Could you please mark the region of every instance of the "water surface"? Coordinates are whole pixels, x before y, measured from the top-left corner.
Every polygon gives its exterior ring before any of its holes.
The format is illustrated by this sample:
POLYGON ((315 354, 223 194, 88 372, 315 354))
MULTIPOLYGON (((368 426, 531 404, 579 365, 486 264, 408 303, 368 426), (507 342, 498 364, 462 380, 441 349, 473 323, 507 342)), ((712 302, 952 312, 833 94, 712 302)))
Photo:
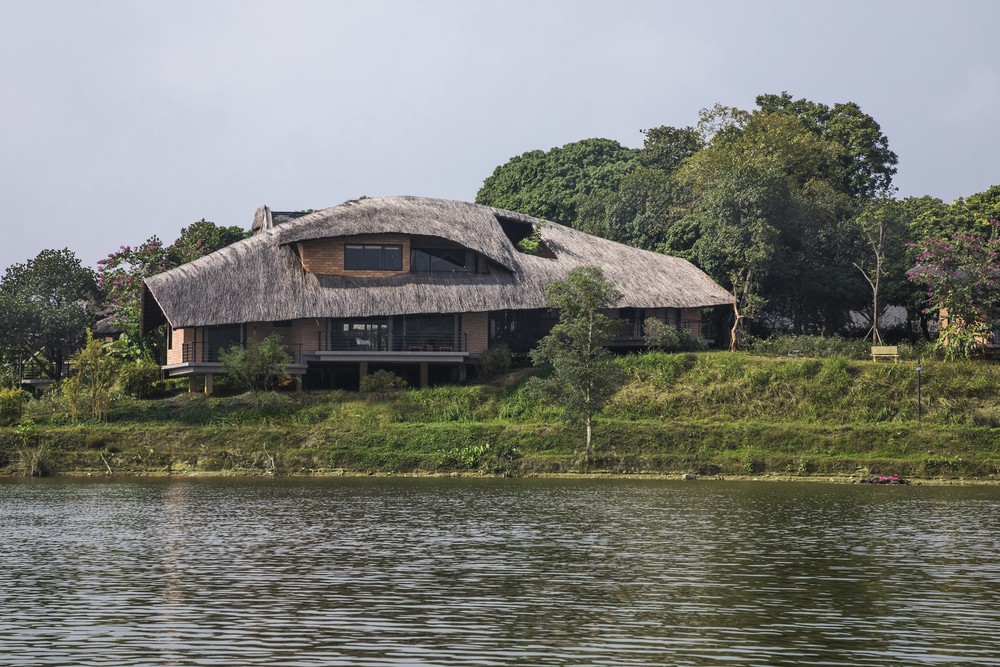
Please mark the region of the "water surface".
POLYGON ((1000 665, 1000 489, 990 487, 874 487, 807 484, 586 480, 379 479, 172 479, 125 481, 53 479, 0 481, 0 664, 13 665, 1000 665))

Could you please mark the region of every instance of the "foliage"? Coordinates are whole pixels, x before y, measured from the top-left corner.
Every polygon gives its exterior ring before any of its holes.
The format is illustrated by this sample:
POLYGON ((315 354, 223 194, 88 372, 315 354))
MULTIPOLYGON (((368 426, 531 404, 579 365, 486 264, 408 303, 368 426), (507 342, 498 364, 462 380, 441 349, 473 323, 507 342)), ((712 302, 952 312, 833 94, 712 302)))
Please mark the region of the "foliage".
POLYGON ((655 350, 675 350, 680 346, 681 340, 681 332, 677 327, 667 324, 660 318, 648 317, 643 323, 643 330, 648 348, 655 350))
POLYGON ((24 391, 14 388, 0 388, 0 426, 9 426, 15 424, 21 420, 24 412, 25 401, 27 400, 27 395, 24 391))
POLYGON ((505 377, 510 370, 512 362, 512 356, 510 348, 505 344, 501 343, 491 347, 480 355, 479 362, 479 377, 484 381, 489 382, 505 377))
POLYGON ((137 246, 122 246, 98 262, 99 285, 102 292, 105 307, 113 323, 132 335, 137 335, 139 329, 141 294, 143 280, 171 268, 171 263, 167 251, 158 237, 154 236, 137 246))
POLYGON ((777 357, 809 357, 822 358, 843 357, 848 359, 863 360, 870 359, 870 343, 862 339, 849 339, 838 335, 828 336, 784 334, 777 333, 764 338, 754 338, 749 341, 748 350, 755 355, 777 357))
POLYGON ((280 338, 276 333, 259 341, 250 341, 245 348, 239 345, 234 345, 227 349, 220 350, 219 358, 223 365, 224 372, 239 386, 252 392, 259 404, 261 392, 272 391, 279 382, 288 378, 287 367, 293 360, 282 344, 280 338))
POLYGON ((546 151, 534 150, 513 158, 495 170, 484 182, 476 197, 477 203, 520 212, 571 226, 575 226, 577 202, 582 195, 616 189, 622 177, 637 166, 638 150, 624 147, 612 140, 595 138, 572 143, 546 151))
POLYGON ((203 218, 181 229, 179 236, 167 250, 168 255, 171 266, 177 266, 194 260, 223 248, 247 237, 248 232, 237 226, 220 226, 203 218))
POLYGON ((541 232, 542 230, 542 224, 534 227, 532 233, 519 241, 517 244, 519 251, 525 254, 536 256, 542 255, 543 244, 541 232))
POLYGON ((545 288, 548 305, 559 310, 560 320, 531 353, 532 362, 537 365, 550 364, 554 372, 547 379, 533 378, 537 390, 562 407, 564 420, 586 425, 586 456, 589 461, 592 454, 592 421, 623 380, 623 374, 604 345, 615 335, 618 323, 608 317, 603 311, 617 303, 622 297, 596 267, 585 266, 572 269, 565 280, 554 281, 545 288))
POLYGON ((804 99, 794 100, 789 93, 784 92, 779 95, 766 94, 756 97, 757 108, 764 114, 778 113, 790 115, 798 119, 801 124, 820 138, 845 148, 838 158, 839 171, 842 175, 844 188, 851 196, 862 198, 885 196, 891 192, 892 178, 895 174, 898 157, 889 148, 889 144, 878 123, 854 102, 838 103, 831 107, 804 99))
POLYGON ((57 250, 44 250, 28 262, 9 266, 0 282, 0 343, 14 361, 21 359, 36 363, 47 377, 57 380, 61 377, 65 351, 78 345, 84 338, 86 327, 92 323, 93 306, 97 291, 93 272, 82 264, 69 249, 57 250))
POLYGON ((77 414, 83 405, 94 420, 102 421, 108 418, 112 396, 112 389, 117 375, 118 365, 117 361, 106 353, 106 349, 100 340, 93 338, 91 331, 87 329, 85 345, 71 358, 71 370, 75 373, 75 377, 67 379, 64 383, 71 387, 66 392, 72 392, 77 414))
POLYGON ((360 380, 360 391, 363 393, 371 393, 377 395, 381 400, 385 400, 390 393, 403 389, 407 386, 407 382, 402 378, 388 370, 382 369, 366 375, 360 380))
POLYGON ((121 390, 127 395, 139 399, 148 398, 155 392, 162 379, 162 372, 159 364, 150 360, 144 360, 140 359, 124 363, 120 368, 118 380, 121 390))
POLYGON ((917 245, 916 266, 908 272, 909 279, 927 287, 927 304, 930 309, 945 309, 947 313, 939 334, 938 343, 948 358, 969 357, 974 350, 990 339, 992 319, 1000 305, 1000 239, 998 235, 1000 224, 991 221, 994 232, 988 239, 970 235, 954 234, 945 239, 928 238, 917 245))
POLYGON ((114 323, 135 337, 139 328, 141 293, 144 279, 198 258, 246 237, 246 233, 239 227, 222 227, 203 219, 182 229, 180 234, 173 244, 166 248, 155 234, 138 246, 122 246, 98 262, 99 285, 102 292, 105 306, 114 323))

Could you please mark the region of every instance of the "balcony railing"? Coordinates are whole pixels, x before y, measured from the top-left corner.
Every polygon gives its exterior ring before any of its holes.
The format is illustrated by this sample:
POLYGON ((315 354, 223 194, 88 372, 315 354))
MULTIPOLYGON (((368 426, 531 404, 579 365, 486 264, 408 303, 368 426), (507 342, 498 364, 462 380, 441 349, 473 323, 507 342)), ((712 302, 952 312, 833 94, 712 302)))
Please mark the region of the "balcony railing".
POLYGON ((467 334, 409 333, 405 334, 382 332, 358 332, 351 336, 339 335, 328 338, 321 334, 317 337, 317 351, 349 352, 467 352, 467 334))
MULTIPOLYGON (((209 344, 204 342, 182 344, 182 363, 221 363, 219 355, 220 351, 232 347, 232 344, 222 345, 209 344)), ((302 346, 298 344, 286 344, 282 346, 292 357, 292 364, 300 364, 302 357, 302 346)))

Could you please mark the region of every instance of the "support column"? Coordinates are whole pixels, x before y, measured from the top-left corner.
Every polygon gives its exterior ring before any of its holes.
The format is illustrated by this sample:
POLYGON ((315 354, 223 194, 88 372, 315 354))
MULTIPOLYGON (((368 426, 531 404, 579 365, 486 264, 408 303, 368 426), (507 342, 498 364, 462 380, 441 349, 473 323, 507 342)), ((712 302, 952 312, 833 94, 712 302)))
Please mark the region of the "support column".
POLYGON ((303 376, 299 375, 294 376, 295 386, 295 390, 297 393, 303 391, 303 376))
POLYGON ((420 388, 427 388, 428 384, 428 363, 423 361, 420 365, 420 388))
POLYGON ((188 383, 188 393, 192 394, 197 392, 197 388, 196 377, 195 375, 189 375, 188 378, 189 382, 188 383))
POLYGON ((361 361, 359 364, 359 390, 360 388, 360 384, 368 374, 368 361, 361 361))
POLYGON ((467 381, 467 368, 464 362, 459 365, 459 381, 463 383, 467 381))
POLYGON ((211 396, 214 391, 213 383, 214 375, 210 373, 206 373, 204 376, 204 392, 206 396, 211 396))

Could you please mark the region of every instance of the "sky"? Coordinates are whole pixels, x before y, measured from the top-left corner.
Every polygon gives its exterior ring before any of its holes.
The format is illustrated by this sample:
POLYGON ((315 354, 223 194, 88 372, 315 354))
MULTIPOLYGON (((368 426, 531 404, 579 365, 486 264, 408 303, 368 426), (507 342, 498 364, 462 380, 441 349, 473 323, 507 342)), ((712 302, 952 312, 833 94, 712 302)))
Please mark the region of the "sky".
POLYGON ((893 0, 481 1, 141 0, 0 0, 0 204, 3 210, 0 268, 26 261, 45 248, 70 248, 89 267, 121 245, 135 245, 154 235, 170 244, 184 226, 201 219, 248 228, 257 207, 265 203, 275 210, 319 209, 364 195, 414 195, 473 201, 484 179, 514 155, 603 136, 639 148, 646 127, 696 125, 699 110, 720 103, 750 110, 758 94, 783 92, 824 104, 853 101, 880 124, 899 160, 895 183, 900 197, 930 195, 949 202, 1000 183, 1000 2, 993 0, 893 0))

